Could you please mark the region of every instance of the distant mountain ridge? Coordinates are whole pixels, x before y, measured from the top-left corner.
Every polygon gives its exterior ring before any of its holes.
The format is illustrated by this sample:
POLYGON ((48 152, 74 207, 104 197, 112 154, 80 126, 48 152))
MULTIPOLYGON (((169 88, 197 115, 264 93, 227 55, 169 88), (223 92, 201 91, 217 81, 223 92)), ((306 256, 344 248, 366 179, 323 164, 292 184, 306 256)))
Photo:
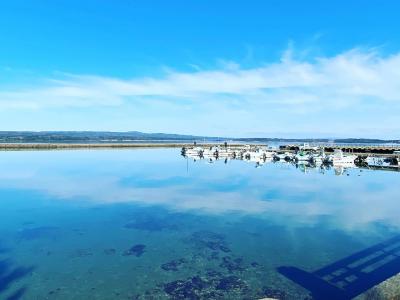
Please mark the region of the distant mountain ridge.
POLYGON ((320 138, 316 139, 312 138, 291 139, 283 138, 242 138, 220 137, 201 136, 163 133, 147 133, 136 131, 120 132, 98 131, 0 131, 0 143, 43 143, 47 142, 58 143, 65 143, 106 142, 114 142, 163 141, 183 141, 187 142, 218 141, 226 141, 226 140, 242 142, 258 142, 262 143, 273 142, 320 142, 325 143, 329 142, 342 143, 400 143, 400 140, 371 139, 357 138, 348 138, 336 139, 320 138))
POLYGON ((26 142, 106 142, 115 141, 119 142, 140 141, 153 141, 157 140, 174 141, 182 141, 205 140, 203 139, 212 140, 220 140, 223 138, 213 137, 207 137, 188 135, 161 133, 145 133, 137 131, 121 132, 95 131, 0 131, 0 142, 6 143, 19 142, 21 143, 26 142))

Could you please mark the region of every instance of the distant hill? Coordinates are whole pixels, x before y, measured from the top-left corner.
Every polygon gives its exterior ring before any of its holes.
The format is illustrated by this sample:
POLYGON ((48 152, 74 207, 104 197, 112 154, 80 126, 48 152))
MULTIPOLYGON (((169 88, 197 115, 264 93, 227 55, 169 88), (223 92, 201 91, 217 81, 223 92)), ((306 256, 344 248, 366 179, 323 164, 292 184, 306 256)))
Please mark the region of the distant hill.
POLYGON ((32 143, 51 142, 55 143, 92 142, 127 142, 150 141, 198 141, 206 139, 207 140, 220 140, 223 138, 213 137, 205 137, 188 135, 157 133, 146 133, 135 131, 126 132, 80 131, 42 131, 38 132, 30 131, 0 131, 0 142, 5 143, 32 143))
POLYGON ((91 131, 5 131, 0 131, 0 143, 79 143, 120 142, 155 142, 180 141, 187 142, 218 141, 222 142, 227 140, 241 142, 257 142, 261 143, 280 142, 310 142, 315 143, 320 142, 325 143, 329 142, 342 143, 400 143, 400 140, 366 139, 353 138, 339 139, 312 139, 308 138, 300 139, 268 138, 239 138, 215 137, 188 135, 161 133, 145 133, 137 131, 121 132, 91 131))

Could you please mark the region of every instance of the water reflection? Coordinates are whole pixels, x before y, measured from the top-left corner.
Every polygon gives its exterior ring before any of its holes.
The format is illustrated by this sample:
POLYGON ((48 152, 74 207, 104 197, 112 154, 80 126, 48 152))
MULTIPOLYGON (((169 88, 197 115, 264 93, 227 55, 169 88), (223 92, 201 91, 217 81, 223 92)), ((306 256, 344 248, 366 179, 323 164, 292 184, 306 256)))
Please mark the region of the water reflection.
POLYGON ((0 247, 0 261, 12 258, 12 265, 3 265, 2 283, 20 266, 32 266, 40 259, 36 271, 15 279, 6 289, 29 299, 43 299, 50 295, 62 299, 85 299, 142 298, 148 293, 157 298, 186 296, 233 299, 273 297, 292 299, 304 299, 308 292, 276 272, 279 266, 292 266, 309 272, 397 234, 400 226, 397 188, 400 181, 398 173, 349 168, 336 170, 332 167, 266 162, 259 165, 232 160, 216 160, 211 164, 200 161, 184 160, 175 149, 158 149, 153 150, 0 152, 0 207, 2 215, 0 219, 0 235, 6 243, 0 247))
POLYGON ((292 159, 279 159, 279 157, 250 157, 246 159, 231 159, 230 157, 224 158, 219 158, 216 156, 201 158, 196 155, 182 155, 187 161, 202 163, 211 163, 222 162, 225 164, 227 164, 234 160, 249 164, 254 165, 255 168, 259 168, 267 164, 273 163, 283 165, 292 166, 304 173, 307 173, 315 171, 325 175, 325 171, 333 169, 335 175, 339 176, 347 174, 346 170, 359 168, 355 163, 337 164, 328 163, 324 163, 321 161, 296 161, 292 159))
POLYGON ((135 203, 143 205, 160 205, 176 211, 189 211, 193 213, 219 214, 232 212, 257 215, 263 218, 270 218, 280 224, 295 226, 311 225, 321 222, 320 216, 336 226, 346 229, 372 225, 376 222, 385 223, 391 226, 400 226, 400 207, 398 203, 396 186, 400 183, 400 178, 397 173, 371 171, 352 168, 321 166, 317 167, 307 164, 296 165, 267 162, 257 172, 252 165, 238 161, 217 161, 212 165, 182 159, 175 150, 135 150, 114 152, 100 151, 3 153, 2 169, 0 185, 0 189, 26 189, 44 193, 53 199, 66 201, 83 200, 99 204, 124 203, 135 203), (348 175, 345 180, 333 175, 348 175), (288 216, 292 217, 288 225, 288 216), (309 175, 304 177, 302 173, 309 175))

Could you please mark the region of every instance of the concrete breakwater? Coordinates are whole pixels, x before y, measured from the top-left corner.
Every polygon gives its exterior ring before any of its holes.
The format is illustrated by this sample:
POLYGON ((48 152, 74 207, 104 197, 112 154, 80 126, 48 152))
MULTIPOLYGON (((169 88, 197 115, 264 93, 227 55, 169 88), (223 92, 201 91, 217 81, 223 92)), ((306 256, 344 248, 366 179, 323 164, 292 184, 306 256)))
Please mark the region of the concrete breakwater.
MULTIPOLYGON (((105 149, 109 148, 116 149, 143 148, 176 148, 189 147, 194 145, 192 144, 174 142, 176 143, 166 143, 161 142, 157 143, 0 143, 0 150, 50 150, 73 149, 105 149)), ((203 147, 211 147, 217 144, 202 144, 203 147)), ((237 144, 232 146, 238 146, 237 144)))

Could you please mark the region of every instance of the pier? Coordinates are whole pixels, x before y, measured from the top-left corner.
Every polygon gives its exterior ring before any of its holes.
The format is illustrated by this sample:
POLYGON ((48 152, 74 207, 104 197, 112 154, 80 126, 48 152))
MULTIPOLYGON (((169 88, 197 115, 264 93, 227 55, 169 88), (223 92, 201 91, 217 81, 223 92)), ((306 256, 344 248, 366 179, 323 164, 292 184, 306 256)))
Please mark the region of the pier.
MULTIPOLYGON (((335 149, 341 150, 344 152, 357 154, 362 156, 366 156, 369 154, 392 155, 397 151, 399 151, 398 155, 400 155, 400 144, 384 144, 380 145, 356 144, 335 144, 325 143, 327 144, 320 143, 315 144, 309 144, 310 147, 318 147, 324 149, 325 152, 334 152, 335 149)), ((290 144, 281 146, 280 145, 280 149, 286 151, 298 151, 302 145, 294 144, 290 144)))

